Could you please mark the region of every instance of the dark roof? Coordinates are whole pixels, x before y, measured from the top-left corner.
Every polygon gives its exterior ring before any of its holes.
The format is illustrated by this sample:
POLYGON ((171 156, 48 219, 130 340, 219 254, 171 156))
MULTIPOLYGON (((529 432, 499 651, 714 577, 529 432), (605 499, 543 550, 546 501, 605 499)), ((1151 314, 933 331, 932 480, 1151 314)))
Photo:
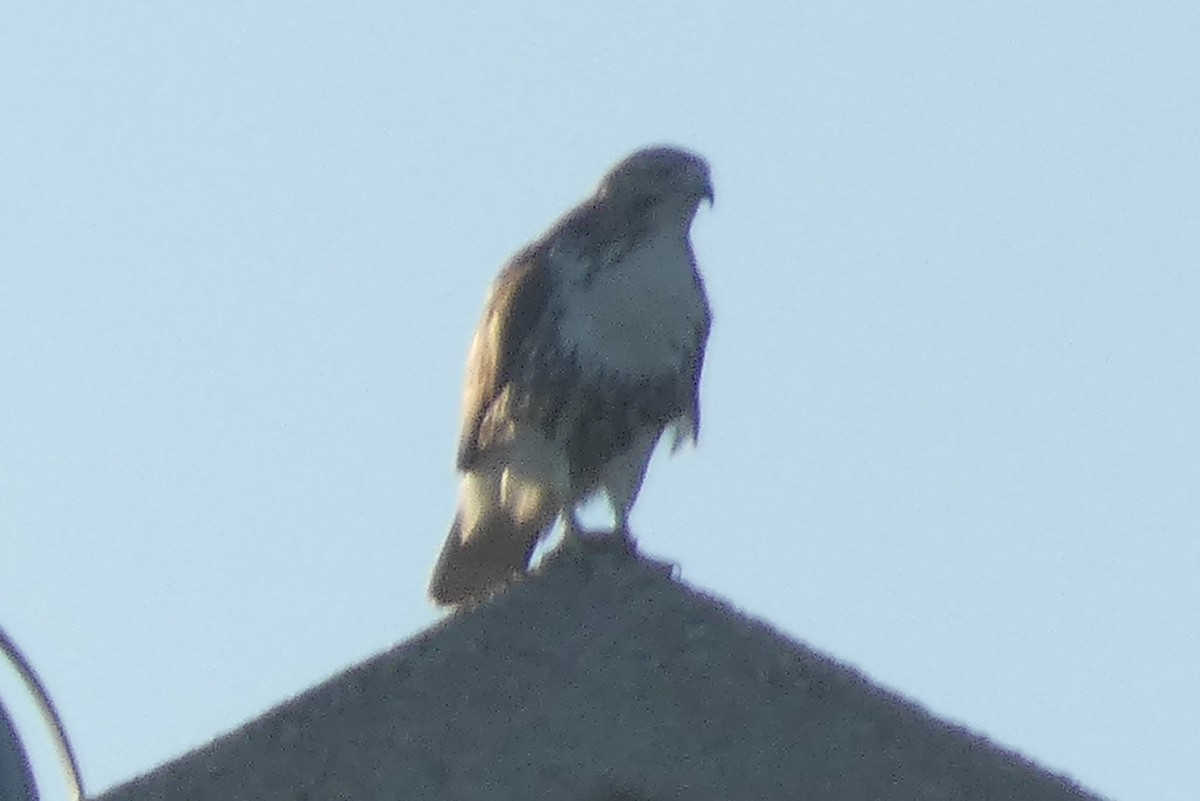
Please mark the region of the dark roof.
POLYGON ((454 615, 415 638, 359 664, 204 746, 101 796, 104 801, 183 799, 443 801, 497 799, 585 801, 731 801, 735 799, 938 801, 1039 801, 1098 798, 1079 787, 872 684, 860 674, 673 580, 661 566, 614 551, 557 557, 547 568, 485 604, 454 615))

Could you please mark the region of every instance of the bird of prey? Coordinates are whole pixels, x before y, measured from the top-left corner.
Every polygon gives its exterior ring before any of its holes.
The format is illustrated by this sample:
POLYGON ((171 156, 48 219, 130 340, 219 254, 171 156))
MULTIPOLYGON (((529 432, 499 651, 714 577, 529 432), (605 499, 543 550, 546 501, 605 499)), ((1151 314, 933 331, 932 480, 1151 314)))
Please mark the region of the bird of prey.
POLYGON ((675 446, 697 437, 700 419, 699 384, 711 314, 689 238, 691 223, 701 201, 714 199, 706 160, 686 150, 661 146, 638 150, 616 164, 602 179, 595 192, 507 262, 492 285, 469 351, 456 464, 462 475, 456 516, 432 575, 429 596, 440 605, 479 599, 527 568, 535 547, 561 514, 568 544, 584 537, 575 508, 601 490, 606 494, 615 514, 615 535, 632 544, 627 522, 656 442, 670 428, 675 446))

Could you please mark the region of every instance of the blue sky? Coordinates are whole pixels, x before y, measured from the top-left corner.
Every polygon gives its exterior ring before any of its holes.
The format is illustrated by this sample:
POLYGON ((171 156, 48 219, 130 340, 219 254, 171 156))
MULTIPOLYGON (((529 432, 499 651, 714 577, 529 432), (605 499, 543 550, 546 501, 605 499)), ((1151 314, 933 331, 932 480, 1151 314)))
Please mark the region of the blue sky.
MULTIPOLYGON (((680 562, 683 577, 911 698, 1113 798, 1193 799, 1200 790, 1200 637, 1200 224, 1199 8, 1193 3, 859 3, 808 9, 792 3, 515 4, 275 3, 15 3, 5 6, 0 48, 0 621, 25 648, 60 704, 92 791, 144 772, 437 620, 423 587, 455 505, 453 456, 464 355, 487 284, 502 261, 590 190, 610 163, 642 144, 672 141, 711 160, 718 203, 698 216, 693 236, 715 309, 699 450, 656 459, 632 522, 646 552, 680 562)), ((6 702, 20 688, 0 672, 6 702)))

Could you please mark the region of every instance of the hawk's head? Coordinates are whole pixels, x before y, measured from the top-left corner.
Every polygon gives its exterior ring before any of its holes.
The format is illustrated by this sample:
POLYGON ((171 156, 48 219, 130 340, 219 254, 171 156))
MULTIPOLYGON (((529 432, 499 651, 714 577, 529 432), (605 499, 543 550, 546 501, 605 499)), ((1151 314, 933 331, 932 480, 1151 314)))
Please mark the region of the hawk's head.
POLYGON ((662 204, 683 207, 690 217, 702 199, 713 200, 713 189, 707 162, 697 154, 682 149, 665 146, 659 146, 638 150, 615 165, 602 180, 599 187, 599 194, 618 203, 629 203, 644 207, 662 204))

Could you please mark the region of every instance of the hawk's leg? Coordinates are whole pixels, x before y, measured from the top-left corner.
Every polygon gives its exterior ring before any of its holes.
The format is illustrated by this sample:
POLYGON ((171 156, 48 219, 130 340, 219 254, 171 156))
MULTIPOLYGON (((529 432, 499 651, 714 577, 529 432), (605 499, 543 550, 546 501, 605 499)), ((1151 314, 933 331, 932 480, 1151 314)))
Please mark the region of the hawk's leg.
POLYGON ((628 550, 635 550, 635 541, 629 529, 628 518, 639 493, 655 445, 661 432, 653 429, 644 431, 636 437, 630 447, 609 463, 604 472, 603 483, 613 511, 615 523, 611 536, 625 544, 628 550))
POLYGON ((635 543, 629 528, 628 522, 629 508, 620 509, 614 508, 614 514, 615 518, 614 525, 611 535, 614 539, 619 539, 625 541, 631 546, 635 543))
POLYGON ((584 530, 578 519, 576 509, 572 507, 564 512, 564 531, 562 547, 572 549, 578 549, 582 546, 583 540, 586 535, 584 530))

